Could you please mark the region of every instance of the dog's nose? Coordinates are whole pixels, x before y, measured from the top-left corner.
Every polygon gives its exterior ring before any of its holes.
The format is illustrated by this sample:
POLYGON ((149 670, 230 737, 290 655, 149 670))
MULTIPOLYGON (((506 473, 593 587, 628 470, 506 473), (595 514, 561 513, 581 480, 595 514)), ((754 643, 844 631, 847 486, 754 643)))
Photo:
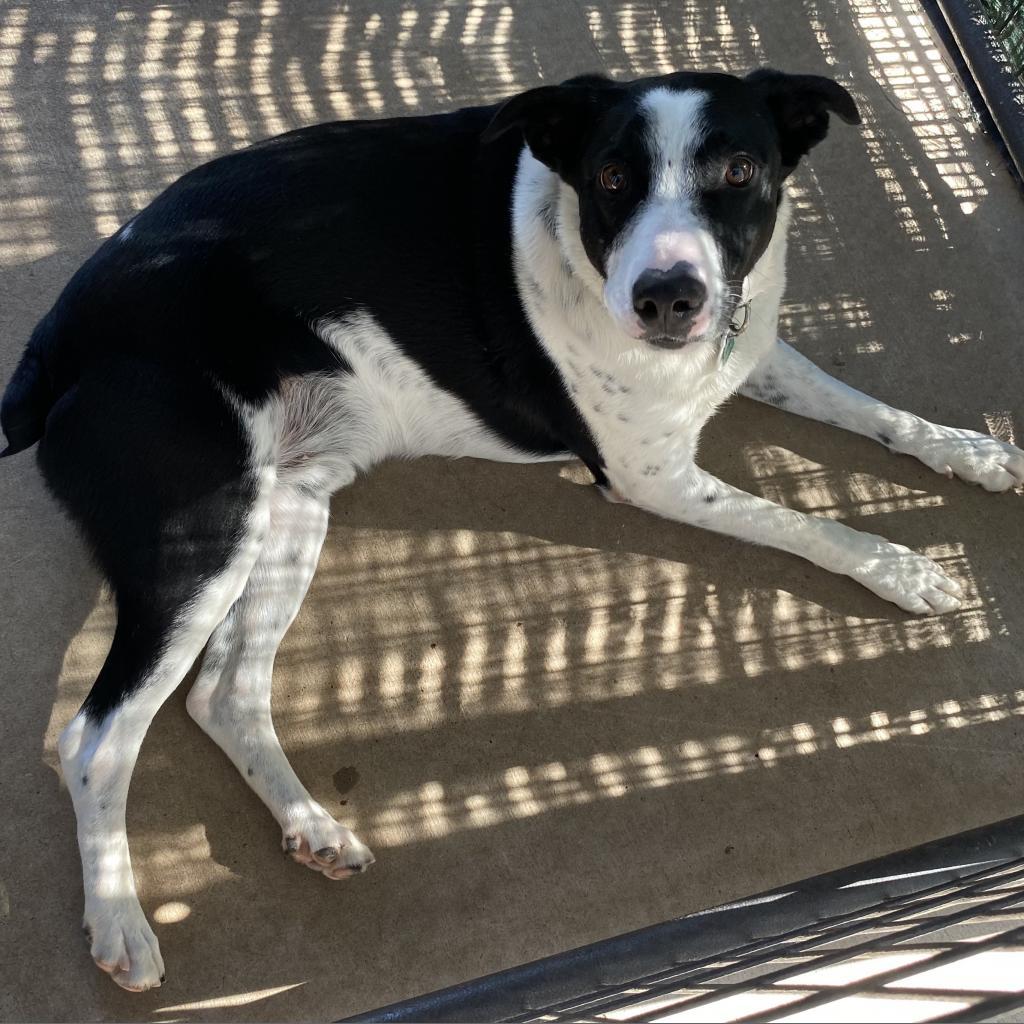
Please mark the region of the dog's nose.
POLYGON ((707 288, 697 275, 692 265, 685 262, 679 262, 667 270, 646 269, 637 279, 632 290, 633 307, 644 326, 648 335, 681 338, 687 334, 691 324, 707 300, 707 288))

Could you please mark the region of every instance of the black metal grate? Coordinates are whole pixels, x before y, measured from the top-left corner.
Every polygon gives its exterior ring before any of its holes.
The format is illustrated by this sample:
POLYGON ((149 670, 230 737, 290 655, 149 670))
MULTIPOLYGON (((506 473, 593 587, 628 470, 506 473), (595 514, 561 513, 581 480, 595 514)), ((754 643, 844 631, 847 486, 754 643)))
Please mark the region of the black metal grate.
POLYGON ((352 1017, 348 1021, 399 1022, 648 1022, 682 1024, 688 1021, 865 1021, 990 1020, 1024 1022, 1024 815, 793 884, 735 903, 664 922, 352 1017))
POLYGON ((996 37, 1005 49, 1011 65, 1019 81, 1024 79, 1024 0, 982 0, 982 8, 996 37))
POLYGON ((507 1018, 519 1022, 684 1022, 689 1021, 984 1020, 1024 1006, 1024 857, 910 895, 879 900, 878 904, 820 920, 815 926, 747 944, 717 956, 627 982, 584 997, 507 1018))
POLYGON ((1010 159, 1009 168, 1015 168, 1019 180, 1024 183, 1024 81, 1021 75, 1022 46, 1024 39, 1020 0, 921 0, 923 9, 929 14, 937 31, 952 51, 955 62, 989 130, 1001 141, 1010 159))

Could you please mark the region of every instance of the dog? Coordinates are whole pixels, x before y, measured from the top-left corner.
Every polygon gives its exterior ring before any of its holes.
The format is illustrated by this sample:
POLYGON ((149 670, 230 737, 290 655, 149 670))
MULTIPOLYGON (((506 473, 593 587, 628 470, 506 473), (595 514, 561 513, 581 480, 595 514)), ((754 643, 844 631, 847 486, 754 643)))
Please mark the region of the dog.
POLYGON ((854 126, 861 120, 850 92, 831 79, 762 69, 745 76, 688 72, 619 83, 593 74, 523 92, 501 103, 439 115, 309 126, 220 158, 186 174, 106 241, 77 272, 30 338, 0 408, 7 457, 35 445, 47 486, 79 526, 115 596, 118 621, 109 654, 83 706, 60 736, 59 755, 76 814, 84 881, 84 922, 94 961, 126 990, 150 990, 165 978, 159 946, 137 900, 124 821, 129 781, 144 736, 157 710, 206 648, 186 709, 231 759, 280 824, 283 847, 295 860, 331 879, 349 878, 374 863, 370 849, 314 801, 288 764, 270 720, 273 657, 310 584, 327 527, 329 496, 383 459, 427 454, 518 462, 573 458, 584 461, 604 495, 669 518, 789 552, 851 578, 910 613, 949 612, 960 605, 961 587, 928 558, 874 536, 749 495, 699 469, 694 458, 701 427, 735 392, 867 436, 938 471, 1000 492, 1024 482, 1024 451, 977 432, 940 426, 876 401, 831 378, 777 337, 789 216, 786 181, 806 154, 826 137, 831 114, 854 126))

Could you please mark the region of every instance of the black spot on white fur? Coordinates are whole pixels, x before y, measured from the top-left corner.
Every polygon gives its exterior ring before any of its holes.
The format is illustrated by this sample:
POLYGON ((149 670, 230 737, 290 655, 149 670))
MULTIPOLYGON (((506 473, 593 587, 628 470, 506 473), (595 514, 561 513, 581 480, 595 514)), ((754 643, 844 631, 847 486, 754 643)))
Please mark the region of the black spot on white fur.
POLYGON ((539 215, 543 224, 549 235, 555 236, 557 232, 557 217, 556 200, 552 197, 540 206, 539 215))

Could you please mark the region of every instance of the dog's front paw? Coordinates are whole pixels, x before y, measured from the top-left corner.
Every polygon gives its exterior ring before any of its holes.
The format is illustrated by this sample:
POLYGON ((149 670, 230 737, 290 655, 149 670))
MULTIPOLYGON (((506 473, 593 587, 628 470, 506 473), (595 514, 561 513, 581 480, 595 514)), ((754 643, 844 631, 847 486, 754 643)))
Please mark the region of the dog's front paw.
POLYGON ((877 595, 907 611, 919 614, 930 614, 954 611, 961 605, 962 588, 944 573, 934 561, 901 545, 891 543, 881 538, 864 535, 870 549, 849 575, 877 595))
POLYGON ((956 476, 968 482, 978 484, 990 492, 1002 492, 1024 484, 1024 451, 1011 444, 978 432, 942 426, 921 442, 913 453, 930 468, 949 477, 956 476))
POLYGON ((302 864, 332 880, 346 879, 362 872, 376 861, 372 852, 347 828, 338 823, 317 804, 307 813, 283 827, 282 847, 296 862, 302 864))
POLYGON ((131 897, 98 901, 86 907, 83 925, 93 959, 102 970, 109 974, 118 985, 129 991, 140 992, 161 986, 164 976, 164 966, 157 939, 136 899, 131 897))

